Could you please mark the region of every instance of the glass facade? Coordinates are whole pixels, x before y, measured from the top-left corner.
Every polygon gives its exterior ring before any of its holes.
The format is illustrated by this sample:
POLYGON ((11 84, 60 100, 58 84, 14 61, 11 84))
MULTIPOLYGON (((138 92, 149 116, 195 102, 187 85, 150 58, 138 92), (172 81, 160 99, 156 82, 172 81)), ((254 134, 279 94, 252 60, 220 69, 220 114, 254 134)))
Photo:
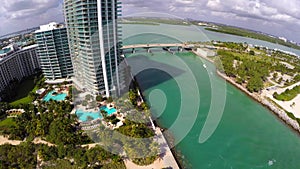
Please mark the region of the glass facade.
POLYGON ((118 31, 117 20, 120 4, 117 0, 64 0, 64 9, 65 21, 67 26, 71 56, 74 68, 74 84, 79 88, 85 91, 88 91, 94 94, 105 94, 107 97, 113 93, 118 93, 119 79, 119 73, 118 66, 121 61, 120 54, 120 50, 121 45, 120 40, 118 37, 118 31))
POLYGON ((57 29, 48 30, 42 31, 44 30, 38 30, 35 34, 36 43, 38 44, 38 48, 37 52, 40 62, 43 73, 46 79, 52 80, 71 77, 73 74, 73 70, 68 41, 67 36, 67 32, 66 28, 55 28, 57 29))
POLYGON ((9 86, 10 82, 14 80, 20 81, 25 77, 27 77, 37 73, 40 68, 40 64, 36 53, 37 45, 32 45, 16 51, 8 55, 0 61, 0 92, 4 90, 7 86, 9 86))

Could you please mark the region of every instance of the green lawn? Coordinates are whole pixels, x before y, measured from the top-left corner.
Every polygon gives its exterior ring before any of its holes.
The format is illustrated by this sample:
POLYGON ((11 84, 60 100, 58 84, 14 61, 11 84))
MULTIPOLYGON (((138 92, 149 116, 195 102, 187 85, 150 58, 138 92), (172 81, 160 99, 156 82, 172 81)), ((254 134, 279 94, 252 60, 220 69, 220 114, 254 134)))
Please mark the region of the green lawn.
MULTIPOLYGON (((16 90, 17 90, 17 95, 14 99, 10 101, 10 105, 15 106, 21 104, 27 104, 32 102, 33 100, 30 96, 29 98, 29 94, 32 90, 32 92, 37 92, 35 91, 39 89, 38 88, 34 82, 34 77, 31 77, 31 78, 24 80, 19 86, 16 90)), ((43 79, 39 79, 40 82, 43 79)))
POLYGON ((0 121, 0 134, 5 131, 10 129, 12 127, 16 125, 16 124, 13 118, 7 118, 4 120, 0 121))
POLYGON ((33 100, 31 97, 27 96, 25 97, 10 103, 11 106, 16 106, 20 104, 27 104, 32 102, 33 100))
POLYGON ((4 120, 0 121, 0 128, 3 127, 10 127, 15 125, 15 123, 13 119, 14 118, 7 118, 4 120))
POLYGON ((300 95, 300 85, 298 86, 293 87, 295 88, 290 89, 286 89, 283 93, 279 94, 275 93, 273 95, 274 98, 281 101, 288 101, 293 100, 299 93, 300 95))

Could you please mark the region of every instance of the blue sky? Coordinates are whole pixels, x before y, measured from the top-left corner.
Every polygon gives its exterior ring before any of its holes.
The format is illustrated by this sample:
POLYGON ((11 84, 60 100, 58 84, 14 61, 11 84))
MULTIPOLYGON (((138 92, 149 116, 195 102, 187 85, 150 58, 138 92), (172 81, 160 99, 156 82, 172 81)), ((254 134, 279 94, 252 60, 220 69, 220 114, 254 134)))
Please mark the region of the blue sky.
MULTIPOLYGON (((123 16, 136 16, 141 14, 153 16, 153 11, 156 16, 174 16, 182 18, 190 18, 228 24, 252 29, 280 36, 284 36, 295 41, 300 42, 300 0, 215 0, 133 0, 123 0, 123 16)), ((15 31, 37 26, 41 24, 45 24, 51 21, 63 22, 62 5, 62 0, 1 0, 2 5, 0 7, 0 18, 1 22, 0 27, 0 35, 15 31)))

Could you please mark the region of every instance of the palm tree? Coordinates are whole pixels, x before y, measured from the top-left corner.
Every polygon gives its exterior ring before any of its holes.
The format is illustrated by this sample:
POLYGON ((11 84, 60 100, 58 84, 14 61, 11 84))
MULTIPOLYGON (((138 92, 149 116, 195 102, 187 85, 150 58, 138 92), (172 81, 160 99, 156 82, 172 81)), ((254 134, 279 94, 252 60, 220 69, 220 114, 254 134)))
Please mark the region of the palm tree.
POLYGON ((104 119, 106 119, 108 116, 107 112, 105 110, 101 110, 101 113, 104 119))
POLYGON ((87 94, 85 97, 86 100, 89 101, 93 98, 92 97, 90 94, 87 94))
POLYGON ((85 99, 83 102, 82 100, 82 105, 85 106, 89 105, 88 104, 88 103, 85 99))
POLYGON ((108 103, 112 103, 113 102, 113 98, 112 97, 108 97, 107 100, 108 103))

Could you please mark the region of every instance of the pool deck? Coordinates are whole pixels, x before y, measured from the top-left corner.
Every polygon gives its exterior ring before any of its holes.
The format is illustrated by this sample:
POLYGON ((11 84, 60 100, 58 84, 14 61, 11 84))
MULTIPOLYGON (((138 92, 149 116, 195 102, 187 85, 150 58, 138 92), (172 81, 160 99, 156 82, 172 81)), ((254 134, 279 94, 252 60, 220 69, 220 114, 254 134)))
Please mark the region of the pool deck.
POLYGON ((80 109, 86 112, 92 112, 96 113, 100 111, 100 107, 99 109, 98 107, 96 111, 95 108, 89 109, 87 109, 87 107, 81 105, 77 105, 75 111, 75 113, 77 109, 80 109))
POLYGON ((62 101, 66 100, 66 98, 69 94, 68 95, 68 91, 64 90, 60 92, 58 92, 58 89, 55 89, 51 91, 46 94, 42 99, 42 100, 47 102, 51 100, 51 99, 57 101, 62 101), (63 95, 64 98, 62 99, 63 98, 58 98, 56 97, 61 95, 63 95), (52 94, 53 93, 55 92, 59 93, 58 94, 54 96, 52 94), (50 93, 51 93, 51 96, 48 96, 50 93), (48 100, 47 96, 48 97, 50 98, 48 100))

